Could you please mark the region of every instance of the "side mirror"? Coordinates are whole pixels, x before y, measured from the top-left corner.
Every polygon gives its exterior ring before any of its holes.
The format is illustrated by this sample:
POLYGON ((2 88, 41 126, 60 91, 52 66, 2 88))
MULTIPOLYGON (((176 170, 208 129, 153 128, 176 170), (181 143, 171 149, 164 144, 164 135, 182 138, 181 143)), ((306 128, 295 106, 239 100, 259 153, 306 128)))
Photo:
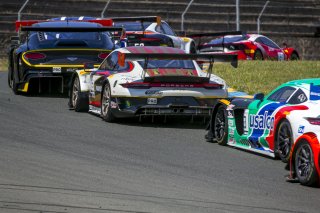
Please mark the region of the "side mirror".
POLYGON ((256 94, 255 94, 253 98, 256 100, 258 100, 262 101, 264 98, 264 94, 262 93, 258 93, 256 94))
POLYGON ((84 63, 84 69, 93 69, 94 67, 94 63, 84 63))

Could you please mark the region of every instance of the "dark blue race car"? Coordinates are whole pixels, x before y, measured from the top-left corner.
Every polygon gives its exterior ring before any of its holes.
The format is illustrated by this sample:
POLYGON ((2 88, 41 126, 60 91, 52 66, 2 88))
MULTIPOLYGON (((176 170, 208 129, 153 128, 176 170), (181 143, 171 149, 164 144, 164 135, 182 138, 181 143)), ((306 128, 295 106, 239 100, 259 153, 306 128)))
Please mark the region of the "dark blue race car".
POLYGON ((122 32, 122 28, 111 27, 113 21, 109 19, 99 20, 87 18, 86 19, 66 18, 59 18, 45 21, 16 21, 16 29, 22 33, 25 32, 22 36, 12 38, 8 56, 9 60, 8 84, 15 93, 25 93, 30 91, 39 92, 47 92, 56 91, 63 92, 68 87, 71 75, 77 69, 83 67, 85 63, 93 64, 97 67, 110 52, 117 47, 112 38, 113 32, 122 32))

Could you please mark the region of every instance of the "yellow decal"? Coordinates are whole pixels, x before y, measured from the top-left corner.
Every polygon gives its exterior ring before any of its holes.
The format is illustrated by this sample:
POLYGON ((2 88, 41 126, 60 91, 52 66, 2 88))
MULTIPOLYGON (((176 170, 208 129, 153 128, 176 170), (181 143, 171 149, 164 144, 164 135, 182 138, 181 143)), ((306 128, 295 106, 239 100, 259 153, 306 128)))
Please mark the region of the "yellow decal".
POLYGON ((182 42, 189 42, 190 40, 191 39, 186 37, 182 37, 180 38, 184 41, 182 42))
POLYGON ((24 88, 23 89, 19 89, 19 91, 24 92, 28 92, 28 87, 29 83, 28 82, 24 84, 24 88))
POLYGON ((231 102, 225 99, 221 99, 218 101, 228 106, 230 103, 231 102))

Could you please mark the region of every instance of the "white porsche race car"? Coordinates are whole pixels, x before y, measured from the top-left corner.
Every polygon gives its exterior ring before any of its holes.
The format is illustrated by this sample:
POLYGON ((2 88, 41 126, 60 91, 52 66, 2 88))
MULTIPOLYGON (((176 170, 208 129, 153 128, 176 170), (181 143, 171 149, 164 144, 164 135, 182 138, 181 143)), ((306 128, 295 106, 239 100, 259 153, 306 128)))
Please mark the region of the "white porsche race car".
POLYGON ((173 47, 178 48, 184 50, 188 53, 196 53, 196 48, 194 40, 191 38, 185 37, 181 37, 177 35, 167 22, 163 21, 160 16, 147 16, 143 17, 120 17, 112 18, 115 26, 121 26, 126 30, 127 42, 126 44, 129 46, 162 46, 173 47))
POLYGON ((128 47, 115 50, 103 61, 98 69, 89 69, 79 70, 74 73, 70 93, 69 107, 75 109, 75 111, 88 111, 101 115, 104 120, 112 122, 121 117, 131 117, 179 115, 202 116, 209 117, 212 109, 215 105, 218 98, 226 98, 228 94, 225 81, 218 77, 212 74, 212 70, 213 62, 230 62, 235 68, 237 65, 237 55, 213 54, 187 54, 182 50, 176 48, 166 47, 144 47, 128 47), (203 72, 195 60, 206 61, 210 63, 209 72, 203 72))

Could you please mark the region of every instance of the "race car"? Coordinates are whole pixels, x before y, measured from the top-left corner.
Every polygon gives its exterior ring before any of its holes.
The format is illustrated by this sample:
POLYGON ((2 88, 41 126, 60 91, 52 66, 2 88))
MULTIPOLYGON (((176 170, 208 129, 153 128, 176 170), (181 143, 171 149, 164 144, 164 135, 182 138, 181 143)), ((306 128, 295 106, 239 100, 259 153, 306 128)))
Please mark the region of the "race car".
POLYGON ((188 53, 196 53, 195 44, 192 38, 185 37, 181 37, 177 36, 173 29, 164 21, 158 16, 148 16, 144 17, 116 17, 112 18, 115 27, 122 27, 126 29, 127 39, 127 46, 162 46, 173 47, 178 48, 184 50, 188 53))
POLYGON ((78 68, 82 68, 84 63, 94 63, 96 68, 110 52, 117 47, 111 37, 111 32, 122 32, 122 28, 112 27, 112 20, 108 19, 99 20, 86 18, 64 17, 64 18, 45 20, 38 20, 16 21, 16 30, 20 32, 26 32, 25 38, 22 36, 13 38, 11 47, 8 53, 9 66, 8 79, 9 87, 16 93, 26 93, 30 91, 40 93, 55 90, 62 93, 68 88, 71 75, 78 68))
MULTIPOLYGON (((284 162, 288 162, 292 146, 295 153, 301 154, 301 147, 307 144, 311 146, 315 159, 314 166, 319 173, 319 143, 317 142, 320 132, 319 122, 320 112, 320 79, 306 79, 287 82, 278 87, 265 97, 262 93, 256 94, 253 99, 242 98, 235 98, 231 100, 223 99, 214 108, 209 130, 206 136, 208 141, 215 141, 221 145, 228 145, 251 151, 272 157, 278 157, 284 162)), ((294 154, 296 170, 302 163, 294 154)))
POLYGON ((176 115, 197 116, 210 117, 212 107, 216 104, 218 98, 226 98, 228 94, 225 81, 218 77, 212 74, 212 68, 213 62, 230 62, 235 68, 237 65, 237 55, 213 54, 187 54, 182 50, 176 48, 166 47, 156 47, 140 46, 138 47, 131 47, 121 48, 114 51, 104 60, 98 69, 89 69, 79 70, 75 72, 72 79, 73 84, 70 94, 69 107, 78 111, 89 111, 99 115, 108 122, 114 122, 117 118, 132 117, 146 117, 165 116, 176 115), (204 73, 195 60, 208 61, 210 65, 209 71, 204 73))
POLYGON ((284 44, 284 48, 280 47, 268 37, 258 34, 244 34, 240 31, 234 31, 232 32, 210 33, 205 33, 199 34, 189 35, 189 37, 201 39, 203 37, 218 37, 208 42, 204 43, 199 42, 197 48, 198 52, 204 53, 208 53, 223 52, 229 54, 238 54, 238 60, 280 60, 278 61, 286 60, 298 60, 300 57, 298 53, 295 49, 291 47, 287 47, 287 44, 284 44))

